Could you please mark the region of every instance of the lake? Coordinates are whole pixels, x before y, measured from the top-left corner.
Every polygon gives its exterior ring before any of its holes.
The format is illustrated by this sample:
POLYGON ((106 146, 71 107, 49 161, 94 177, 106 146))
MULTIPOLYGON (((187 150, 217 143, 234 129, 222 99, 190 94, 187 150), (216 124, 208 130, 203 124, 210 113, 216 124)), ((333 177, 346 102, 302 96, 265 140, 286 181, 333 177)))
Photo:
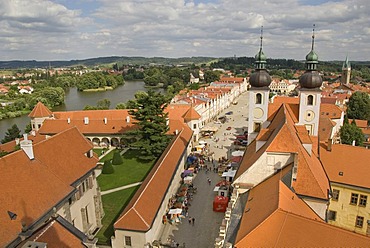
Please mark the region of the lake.
MULTIPOLYGON (((142 91, 148 91, 144 86, 144 81, 127 81, 124 85, 120 86, 113 90, 100 92, 81 92, 77 91, 77 88, 71 88, 66 91, 65 104, 56 107, 51 111, 66 111, 81 110, 87 105, 96 106, 98 101, 105 98, 111 101, 110 109, 114 109, 118 103, 124 103, 131 99, 134 99, 135 92, 142 91)), ((24 115, 16 118, 0 120, 0 140, 3 139, 8 128, 9 128, 15 123, 23 133, 26 126, 30 121, 30 118, 26 115, 24 115)), ((163 92, 163 88, 158 90, 163 92)))

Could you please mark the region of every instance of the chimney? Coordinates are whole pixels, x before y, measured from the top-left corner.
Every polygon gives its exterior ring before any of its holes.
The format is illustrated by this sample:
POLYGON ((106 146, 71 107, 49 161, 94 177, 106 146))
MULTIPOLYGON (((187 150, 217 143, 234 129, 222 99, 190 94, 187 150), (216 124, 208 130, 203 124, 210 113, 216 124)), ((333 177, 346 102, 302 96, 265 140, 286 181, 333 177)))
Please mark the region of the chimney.
POLYGON ((71 121, 69 117, 67 120, 68 125, 69 123, 70 125, 70 121, 71 121))
POLYGON ((35 137, 36 135, 36 133, 33 129, 31 132, 31 135, 35 137))
POLYGON ((332 139, 328 139, 327 150, 327 151, 331 151, 332 149, 332 139))
POLYGON ((352 146, 355 146, 356 145, 356 141, 354 139, 352 142, 352 146))
POLYGON ((126 118, 126 122, 129 123, 130 123, 130 116, 127 116, 126 118))
POLYGON ((166 118, 166 126, 169 126, 169 118, 166 118))
POLYGON ((35 159, 34 158, 34 156, 32 142, 31 140, 28 140, 28 138, 27 134, 23 134, 24 138, 25 139, 20 142, 20 147, 26 154, 29 158, 31 160, 35 159))
POLYGON ((107 118, 105 116, 104 121, 105 126, 107 123, 107 118))
POLYGON ((84 117, 84 123, 86 126, 89 122, 89 118, 88 117, 84 117))

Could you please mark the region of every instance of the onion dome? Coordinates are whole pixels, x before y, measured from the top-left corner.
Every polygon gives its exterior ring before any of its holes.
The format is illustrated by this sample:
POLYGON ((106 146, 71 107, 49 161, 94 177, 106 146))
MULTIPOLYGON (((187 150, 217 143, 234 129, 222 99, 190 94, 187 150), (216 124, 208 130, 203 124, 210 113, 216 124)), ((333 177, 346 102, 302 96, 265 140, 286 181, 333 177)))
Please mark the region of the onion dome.
POLYGON ((318 55, 315 53, 314 48, 314 38, 315 38, 314 34, 314 30, 313 28, 312 42, 312 46, 311 51, 307 54, 306 59, 306 72, 300 77, 299 82, 301 86, 301 88, 307 88, 309 89, 320 88, 322 84, 322 78, 318 72, 317 73, 316 69, 318 62, 318 55))
POLYGON ((269 86, 271 82, 271 78, 267 71, 262 69, 263 70, 256 70, 250 77, 250 82, 251 86, 256 87, 262 87, 269 86))
POLYGON ((262 27, 261 30, 261 35, 260 40, 261 38, 260 48, 259 52, 256 54, 255 59, 255 66, 256 70, 255 71, 250 77, 249 81, 251 86, 256 87, 264 87, 269 86, 271 82, 271 78, 267 71, 266 72, 265 66, 267 58, 266 57, 262 50, 262 42, 263 38, 262 33, 262 27))

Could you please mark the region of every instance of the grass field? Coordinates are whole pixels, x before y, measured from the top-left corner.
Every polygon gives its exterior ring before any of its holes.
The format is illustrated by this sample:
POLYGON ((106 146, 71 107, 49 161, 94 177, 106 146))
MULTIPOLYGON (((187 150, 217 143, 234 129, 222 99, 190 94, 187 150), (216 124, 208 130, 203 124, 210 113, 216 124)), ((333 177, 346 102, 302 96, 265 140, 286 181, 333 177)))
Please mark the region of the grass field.
POLYGON ((110 245, 110 239, 113 234, 114 230, 113 229, 113 225, 116 220, 120 214, 129 202, 132 197, 139 187, 140 186, 136 186, 128 189, 122 190, 102 196, 102 200, 105 213, 105 215, 102 221, 102 227, 99 231, 96 236, 98 239, 98 244, 110 245))
MULTIPOLYGON (((122 159, 123 157, 123 163, 119 165, 113 165, 115 172, 112 174, 101 174, 97 179, 101 189, 101 191, 112 189, 134 183, 143 181, 146 176, 152 167, 155 161, 144 163, 140 161, 140 162, 136 159, 137 151, 135 150, 129 150, 123 154, 122 159)), ((108 159, 112 159, 114 151, 112 151, 103 158, 102 157, 102 162, 108 159)))

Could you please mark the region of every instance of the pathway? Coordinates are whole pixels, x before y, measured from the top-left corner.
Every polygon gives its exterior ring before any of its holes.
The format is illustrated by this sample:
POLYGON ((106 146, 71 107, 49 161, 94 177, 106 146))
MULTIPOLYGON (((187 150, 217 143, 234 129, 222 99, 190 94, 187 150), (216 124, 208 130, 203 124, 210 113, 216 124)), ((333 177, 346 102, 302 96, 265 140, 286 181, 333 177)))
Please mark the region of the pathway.
MULTIPOLYGON (((189 209, 189 216, 195 218, 195 222, 194 226, 188 223, 188 218, 182 220, 182 223, 173 225, 167 224, 163 227, 161 238, 161 242, 165 244, 168 238, 175 240, 175 243, 179 243, 179 247, 186 247, 195 248, 199 247, 204 248, 213 248, 215 240, 219 233, 219 228, 225 213, 213 212, 213 199, 217 192, 213 192, 214 185, 222 179, 217 173, 211 172, 206 173, 205 170, 200 170, 193 181, 194 185, 198 189, 192 200, 189 209), (208 176, 212 181, 211 186, 206 182, 208 176)), ((246 118, 248 115, 248 105, 247 93, 243 93, 238 100, 238 105, 232 105, 223 112, 233 111, 233 115, 229 116, 229 121, 222 125, 210 123, 211 126, 217 126, 221 129, 215 134, 215 138, 219 138, 218 143, 213 139, 205 139, 210 145, 210 150, 215 153, 215 159, 225 156, 230 158, 230 154, 234 149, 232 143, 235 138, 235 134, 243 133, 243 129, 246 130, 247 126, 246 118), (228 126, 232 126, 232 130, 226 130, 228 126)), ((211 164, 207 162, 208 168, 211 164)))
POLYGON ((142 182, 138 182, 136 183, 135 183, 123 186, 108 190, 104 191, 101 191, 101 195, 105 195, 111 193, 125 189, 137 186, 142 184, 142 182))
MULTIPOLYGON (((142 182, 138 182, 136 183, 135 183, 119 187, 104 191, 101 191, 101 195, 105 195, 111 193, 125 189, 126 189, 137 186, 142 184, 142 182)), ((114 149, 116 148, 114 147, 110 147, 104 154, 99 157, 99 159, 100 159, 110 152, 114 149)), ((122 155, 130 148, 125 148, 119 153, 122 155)), ((99 161, 98 163, 100 163, 99 161)))

